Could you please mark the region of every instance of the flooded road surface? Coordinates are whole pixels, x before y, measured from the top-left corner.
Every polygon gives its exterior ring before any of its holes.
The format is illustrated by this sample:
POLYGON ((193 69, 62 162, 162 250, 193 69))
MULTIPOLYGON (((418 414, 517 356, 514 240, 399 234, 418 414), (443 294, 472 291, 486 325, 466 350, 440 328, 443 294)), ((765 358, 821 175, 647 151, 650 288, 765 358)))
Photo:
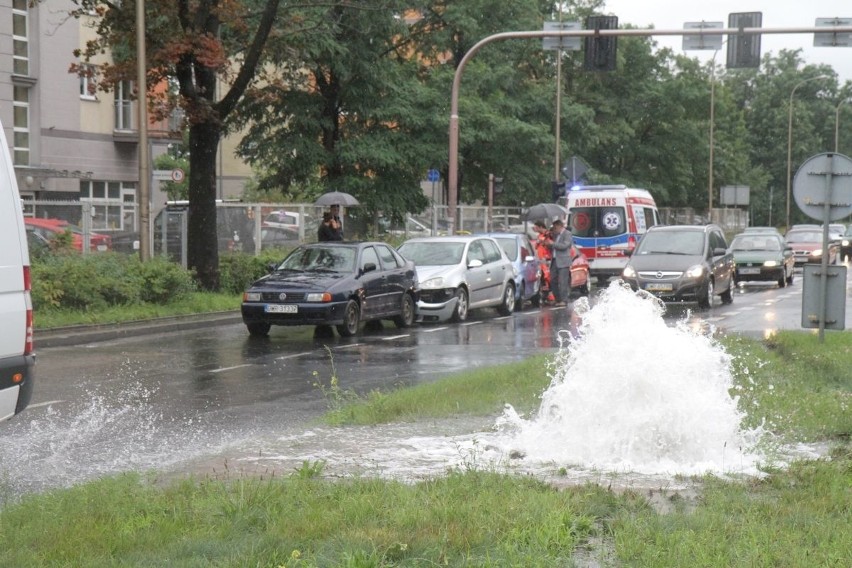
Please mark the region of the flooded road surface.
MULTIPOLYGON (((166 472, 221 472, 224 465, 289 471, 307 459, 327 459, 332 446, 352 450, 335 461, 344 469, 394 470, 396 466, 369 453, 365 439, 372 430, 378 447, 409 436, 417 446, 420 433, 428 439, 446 438, 450 448, 434 449, 439 464, 447 465, 450 453, 472 461, 482 454, 462 451, 452 436, 478 432, 483 426, 454 420, 436 424, 340 431, 319 428, 312 422, 328 408, 319 384, 328 385, 335 375, 342 389, 363 393, 426 382, 463 370, 521 360, 539 353, 557 354, 561 338, 570 338, 578 322, 568 309, 542 308, 500 317, 486 309, 464 324, 419 325, 402 331, 388 324, 350 339, 314 333, 305 328, 274 328, 267 339, 250 338, 243 325, 227 325, 195 330, 126 338, 83 345, 39 349, 36 388, 30 409, 0 427, 0 483, 14 494, 73 484, 120 471, 151 469, 166 472)), ((714 329, 764 334, 779 328, 800 329, 801 287, 748 286, 738 290, 732 306, 716 305, 706 313, 671 308, 664 318, 669 326, 679 321, 703 334, 714 329)), ((433 468, 435 459, 416 455, 410 468, 433 468)), ((397 446, 383 454, 410 455, 397 446)))

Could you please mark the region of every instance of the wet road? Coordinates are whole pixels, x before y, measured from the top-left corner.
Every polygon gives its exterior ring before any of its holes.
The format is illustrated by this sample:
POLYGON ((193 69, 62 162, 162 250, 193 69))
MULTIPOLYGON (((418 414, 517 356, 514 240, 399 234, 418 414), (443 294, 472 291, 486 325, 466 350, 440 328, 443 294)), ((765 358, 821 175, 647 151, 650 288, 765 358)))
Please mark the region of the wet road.
MULTIPOLYGON (((361 393, 426 382, 458 371, 519 360, 544 352, 554 352, 576 322, 565 308, 529 309, 504 318, 489 310, 480 310, 465 324, 418 325, 402 331, 387 323, 380 329, 368 329, 355 339, 313 334, 304 328, 274 328, 267 339, 250 338, 241 324, 128 338, 76 346, 40 349, 37 370, 38 384, 29 410, 0 428, 0 478, 15 470, 21 491, 74 483, 127 469, 180 468, 180 464, 248 446, 265 437, 279 435, 282 430, 306 426, 329 406, 318 383, 328 388, 332 375, 338 378, 340 388, 361 393)), ((666 317, 671 323, 682 317, 698 329, 744 332, 758 337, 777 329, 801 329, 802 281, 798 275, 795 285, 780 289, 773 285, 749 284, 738 289, 732 306, 716 303, 710 311, 669 310, 666 317)), ((852 329, 852 306, 847 306, 847 329, 852 329)))

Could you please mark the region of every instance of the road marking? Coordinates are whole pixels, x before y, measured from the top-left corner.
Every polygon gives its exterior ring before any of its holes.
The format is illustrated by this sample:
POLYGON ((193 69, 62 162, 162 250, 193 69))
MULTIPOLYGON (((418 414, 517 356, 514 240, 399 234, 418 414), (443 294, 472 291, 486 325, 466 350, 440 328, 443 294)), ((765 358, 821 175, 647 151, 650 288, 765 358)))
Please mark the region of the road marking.
POLYGON ((303 353, 299 353, 288 355, 287 355, 276 357, 276 360, 282 360, 295 358, 309 355, 312 353, 310 352, 301 352, 303 353))
POLYGON ((411 334, 400 334, 402 335, 391 336, 382 338, 383 340, 388 341, 394 340, 402 338, 406 338, 411 336, 411 334))
POLYGON ((361 343, 353 343, 355 344, 337 346, 336 349, 352 348, 359 347, 363 346, 365 344, 361 343))
POLYGON ((426 333, 431 333, 444 330, 449 329, 449 326, 445 326, 443 327, 424 329, 423 332, 426 333))
POLYGON ((509 319, 513 317, 514 316, 502 316, 494 318, 493 317, 494 321, 499 321, 509 319))
POLYGON ((32 409, 40 407, 47 406, 54 404, 58 404, 66 402, 63 400, 52 400, 54 401, 50 401, 34 404, 30 404, 26 407, 29 409, 32 409))
POLYGON ((460 324, 463 326, 470 326, 477 325, 482 323, 482 321, 477 321, 473 322, 467 322, 460 324))
POLYGON ((236 369, 246 367, 252 366, 252 364, 241 364, 243 365, 238 365, 230 367, 215 369, 210 370, 209 372, 213 373, 217 373, 236 369))

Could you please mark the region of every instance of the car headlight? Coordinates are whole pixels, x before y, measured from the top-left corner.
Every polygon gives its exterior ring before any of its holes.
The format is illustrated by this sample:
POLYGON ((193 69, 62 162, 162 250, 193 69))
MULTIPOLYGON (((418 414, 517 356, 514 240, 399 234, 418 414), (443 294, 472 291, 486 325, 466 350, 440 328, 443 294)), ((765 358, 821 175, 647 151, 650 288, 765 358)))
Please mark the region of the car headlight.
POLYGON ((846 247, 850 245, 850 240, 848 239, 843 239, 841 242, 842 246, 845 247, 846 247))
POLYGON ((769 260, 764 262, 763 266, 768 267, 775 267, 779 265, 779 262, 775 260, 769 260))
POLYGON ((703 277, 705 270, 703 265, 694 265, 688 269, 685 273, 686 277, 691 278, 697 279, 703 277))
POLYGON ((331 294, 327 292, 322 293, 310 293, 306 294, 306 302, 331 302, 331 294))
POLYGON ((244 292, 243 299, 244 302, 257 302, 261 301, 262 297, 260 292, 254 292, 248 291, 244 292))
POLYGON ((622 276, 626 278, 636 278, 636 272, 634 268, 633 267, 628 265, 623 269, 622 276))
POLYGON ((812 251, 810 254, 810 256, 818 257, 822 256, 822 250, 820 249, 819 249, 812 251))
POLYGON ((421 283, 421 288, 426 289, 439 289, 444 287, 444 277, 435 277, 426 280, 421 283))

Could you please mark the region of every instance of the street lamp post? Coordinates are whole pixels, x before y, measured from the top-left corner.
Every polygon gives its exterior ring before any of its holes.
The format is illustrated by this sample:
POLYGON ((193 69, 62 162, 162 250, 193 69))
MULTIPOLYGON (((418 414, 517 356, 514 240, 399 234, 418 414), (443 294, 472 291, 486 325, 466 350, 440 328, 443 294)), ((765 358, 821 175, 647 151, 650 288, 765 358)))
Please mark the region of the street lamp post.
POLYGON ((787 169, 786 182, 787 186, 786 197, 786 227, 789 228, 791 219, 791 167, 792 133, 793 103, 794 94, 799 87, 810 81, 821 79, 829 78, 829 75, 820 75, 805 79, 796 84, 791 91, 789 100, 788 115, 788 132, 787 155, 787 169))
POLYGON ((840 101, 836 107, 835 130, 834 150, 835 154, 839 152, 839 127, 840 109, 842 105, 850 101, 850 98, 847 98, 840 101))

